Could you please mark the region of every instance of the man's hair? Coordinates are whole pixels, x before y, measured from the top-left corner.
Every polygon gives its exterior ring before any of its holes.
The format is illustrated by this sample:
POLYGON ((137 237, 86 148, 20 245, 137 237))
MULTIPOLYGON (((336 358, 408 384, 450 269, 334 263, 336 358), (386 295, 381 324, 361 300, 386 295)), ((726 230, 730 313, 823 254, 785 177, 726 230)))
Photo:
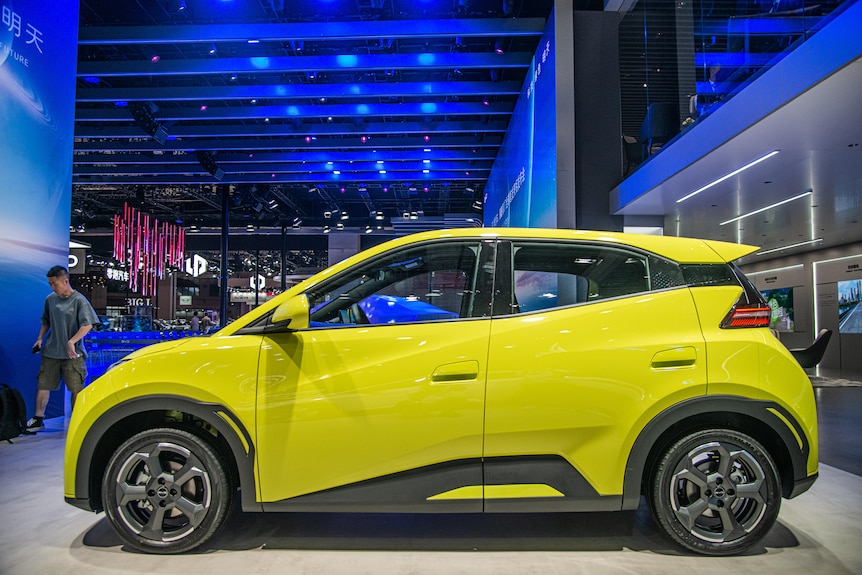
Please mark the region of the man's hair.
POLYGON ((51 278, 52 277, 62 277, 69 278, 69 274, 66 268, 58 265, 51 267, 47 273, 47 277, 51 278))

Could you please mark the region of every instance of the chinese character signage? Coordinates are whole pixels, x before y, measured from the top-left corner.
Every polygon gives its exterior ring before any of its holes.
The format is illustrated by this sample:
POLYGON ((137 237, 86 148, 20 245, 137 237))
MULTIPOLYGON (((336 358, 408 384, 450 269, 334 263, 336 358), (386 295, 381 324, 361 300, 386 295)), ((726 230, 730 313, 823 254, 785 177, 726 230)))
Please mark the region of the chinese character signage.
MULTIPOLYGON (((0 316, 9 328, 0 344, 0 373, 5 374, 5 382, 21 390, 32 412, 39 358, 29 352, 45 298, 50 292, 46 276, 47 270, 54 265, 69 266, 69 227, 70 223, 78 19, 79 0, 0 0, 0 206, 0 316)), ((63 413, 63 394, 53 394, 46 416, 53 417, 63 413)))

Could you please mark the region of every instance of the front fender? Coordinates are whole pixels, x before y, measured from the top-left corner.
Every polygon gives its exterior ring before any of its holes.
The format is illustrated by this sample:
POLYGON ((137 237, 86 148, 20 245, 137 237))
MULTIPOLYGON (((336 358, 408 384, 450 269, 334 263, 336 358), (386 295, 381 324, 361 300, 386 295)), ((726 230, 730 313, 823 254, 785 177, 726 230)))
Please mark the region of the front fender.
MULTIPOLYGON (((81 439, 74 465, 74 481, 71 493, 66 494, 67 501, 79 507, 94 511, 101 511, 101 494, 97 488, 100 484, 105 465, 113 450, 104 446, 111 445, 116 446, 128 437, 116 437, 116 431, 122 428, 122 422, 139 414, 150 412, 164 412, 169 405, 169 411, 178 411, 192 415, 212 426, 225 441, 238 471, 242 496, 243 510, 262 510, 256 501, 256 488, 254 470, 255 449, 251 436, 239 418, 222 404, 197 401, 187 397, 165 394, 133 398, 112 407, 96 419, 81 439)), ((134 434, 141 430, 135 429, 134 434)))

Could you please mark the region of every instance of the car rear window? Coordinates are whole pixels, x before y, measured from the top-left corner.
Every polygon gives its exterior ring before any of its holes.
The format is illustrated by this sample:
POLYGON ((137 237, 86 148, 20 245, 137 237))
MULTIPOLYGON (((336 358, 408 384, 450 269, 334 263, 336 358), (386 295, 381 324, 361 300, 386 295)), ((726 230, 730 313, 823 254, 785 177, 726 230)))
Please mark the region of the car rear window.
POLYGON ((511 309, 518 313, 589 302, 682 286, 686 285, 678 264, 650 254, 622 248, 582 243, 534 242, 524 240, 512 242, 512 276, 513 298, 511 309))

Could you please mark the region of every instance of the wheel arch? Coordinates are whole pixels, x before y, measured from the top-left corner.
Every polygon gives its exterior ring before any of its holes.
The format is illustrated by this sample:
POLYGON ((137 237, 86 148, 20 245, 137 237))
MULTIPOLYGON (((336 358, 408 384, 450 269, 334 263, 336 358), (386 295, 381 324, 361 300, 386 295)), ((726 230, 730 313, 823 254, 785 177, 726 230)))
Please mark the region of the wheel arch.
POLYGON ((790 498, 804 491, 810 483, 806 483, 808 455, 810 448, 804 431, 786 409, 773 402, 730 396, 707 396, 692 399, 665 410, 647 424, 637 438, 630 453, 626 469, 623 488, 623 509, 636 509, 653 473, 655 465, 660 457, 673 443, 692 432, 711 428, 732 429, 749 435, 763 445, 773 460, 777 468, 783 497, 790 498))
POLYGON ((169 395, 156 395, 129 400, 112 408, 100 417, 89 429, 82 443, 76 465, 75 486, 76 504, 85 504, 86 508, 95 511, 102 511, 101 486, 105 469, 112 454, 125 441, 138 432, 157 427, 171 427, 188 431, 208 442, 225 460, 232 481, 240 489, 243 510, 259 510, 256 500, 256 487, 253 470, 254 446, 250 435, 240 420, 226 406, 215 403, 197 402, 186 397, 169 395))

